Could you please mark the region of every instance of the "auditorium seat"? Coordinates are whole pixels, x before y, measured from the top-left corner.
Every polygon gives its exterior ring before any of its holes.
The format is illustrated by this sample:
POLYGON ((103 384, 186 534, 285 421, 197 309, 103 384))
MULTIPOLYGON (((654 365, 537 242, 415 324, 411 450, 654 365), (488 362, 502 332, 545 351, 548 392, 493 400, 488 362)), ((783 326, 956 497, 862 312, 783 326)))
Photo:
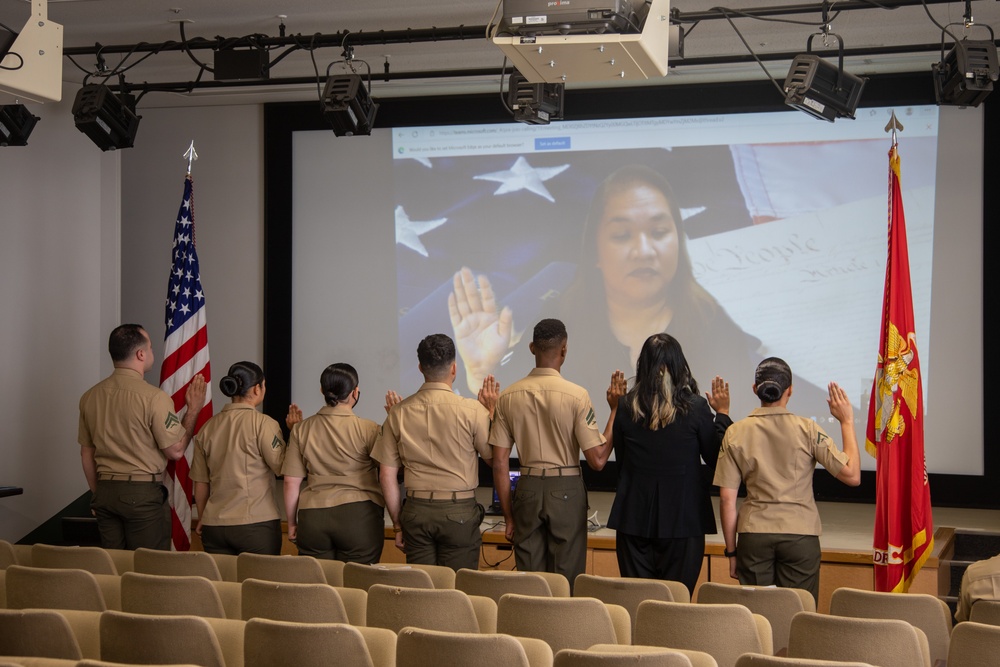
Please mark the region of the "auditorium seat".
POLYGON ((370 565, 355 563, 346 563, 343 572, 344 587, 369 590, 372 585, 379 584, 390 586, 431 589, 436 587, 429 573, 422 569, 407 567, 387 567, 383 565, 370 565))
POLYGON ((237 564, 238 556, 231 554, 210 553, 209 556, 214 560, 221 575, 223 581, 239 582, 237 575, 237 564))
POLYGON ((120 549, 104 549, 110 556, 115 565, 116 570, 119 575, 129 572, 134 571, 134 550, 120 549))
POLYGON ((397 632, 408 626, 450 632, 496 632, 496 603, 486 598, 477 597, 478 604, 474 603, 473 598, 462 592, 454 589, 427 589, 389 586, 375 583, 368 591, 367 622, 368 627, 381 627, 397 632))
POLYGON ((350 623, 344 604, 335 588, 327 584, 304 584, 248 579, 242 582, 242 620, 258 618, 300 623, 350 623))
POLYGON ((610 644, 597 644, 587 649, 590 653, 597 652, 606 652, 619 654, 625 652, 635 653, 654 652, 664 650, 682 654, 686 656, 693 667, 719 667, 716 661, 710 654, 700 651, 682 649, 634 645, 626 646, 610 644))
POLYGON ((41 608, 46 609, 73 609, 95 611, 104 611, 107 607, 104 595, 95 575, 84 570, 76 569, 58 569, 40 568, 12 565, 6 569, 5 580, 7 607, 13 609, 41 608))
POLYGON ((948 660, 947 667, 993 667, 997 665, 1000 654, 1000 627, 973 622, 963 622, 957 624, 953 631, 948 660))
POLYGON ((773 656, 751 653, 746 653, 737 660, 736 667, 874 667, 868 663, 837 661, 773 656))
POLYGON ((193 551, 183 552, 155 550, 144 548, 139 548, 134 551, 134 571, 140 573, 165 576, 199 576, 210 580, 219 581, 224 580, 215 561, 208 553, 193 551))
POLYGON ((68 659, 15 656, 0 656, 0 667, 77 667, 83 663, 79 661, 68 659))
POLYGON ((337 560, 323 559, 317 559, 323 571, 326 578, 326 583, 332 586, 340 587, 344 586, 343 579, 343 573, 345 562, 337 560))
POLYGON ((16 553, 11 543, 4 540, 0 540, 0 570, 5 570, 9 565, 18 564, 16 553))
POLYGON ((94 574, 115 575, 119 574, 113 560, 108 552, 100 547, 86 546, 58 546, 40 543, 32 545, 32 567, 63 569, 82 569, 94 574))
POLYGON ((347 624, 331 623, 296 623, 256 618, 246 622, 244 645, 245 653, 244 667, 272 667, 276 665, 293 665, 297 667, 324 667, 335 664, 339 667, 369 667, 395 664, 396 644, 395 634, 387 630, 375 628, 358 628, 347 624))
POLYGON ((444 566, 425 564, 393 563, 378 563, 377 565, 389 568, 419 569, 425 572, 430 576, 435 588, 446 589, 455 589, 455 584, 456 572, 452 568, 444 566))
POLYGON ((237 581, 242 582, 249 578, 271 581, 278 581, 292 583, 327 583, 326 576, 317 559, 310 556, 287 556, 241 553, 236 557, 237 569, 237 581))
POLYGON ((745 606, 734 604, 691 604, 654 601, 645 601, 638 606, 634 644, 703 651, 711 655, 721 667, 734 667, 739 656, 748 652, 773 654, 772 635, 769 622, 762 616, 752 613, 745 606))
POLYGON ((806 612, 800 612, 792 620, 789 642, 788 657, 865 662, 882 667, 931 667, 930 655, 926 637, 923 632, 904 621, 896 619, 878 619, 845 617, 806 612))
MULTIPOLYGON (((117 663, 98 660, 83 660, 75 664, 75 667, 144 667, 144 665, 133 663, 117 663)), ((199 666, 189 664, 183 665, 173 664, 175 665, 161 665, 158 667, 197 667, 199 666)))
POLYGON ((490 598, 498 603, 502 595, 509 593, 547 597, 552 597, 552 592, 546 580, 537 573, 499 570, 474 570, 463 568, 456 573, 455 587, 460 590, 470 595, 477 595, 490 598))
POLYGON ((405 626, 398 634, 396 660, 397 667, 437 667, 441 665, 502 665, 506 667, 552 667, 554 654, 546 643, 538 639, 513 637, 505 634, 459 633, 435 631, 405 626))
POLYGON ((932 663, 945 663, 947 659, 952 629, 952 619, 951 612, 947 604, 938 598, 928 594, 879 592, 847 588, 840 588, 833 591, 830 601, 830 615, 860 618, 895 619, 905 621, 924 632, 927 639, 932 663))
POLYGON ((554 653, 565 648, 584 649, 598 643, 629 644, 631 634, 629 617, 624 609, 616 605, 608 605, 594 598, 552 598, 507 594, 501 598, 498 606, 497 627, 498 632, 524 637, 531 637, 543 640, 551 647, 554 653))
POLYGON ((56 611, 44 609, 0 609, 0 655, 9 656, 33 656, 79 660, 84 657, 71 627, 67 619, 56 611))
POLYGON ((745 606, 753 613, 763 616, 769 621, 772 633, 773 653, 777 655, 783 655, 787 652, 788 638, 791 621, 795 614, 802 611, 816 612, 816 601, 809 592, 801 589, 764 586, 733 585, 709 582, 705 582, 697 590, 697 602, 713 604, 739 604, 745 606))
POLYGON ((109 611, 102 614, 100 622, 101 660, 119 663, 158 664, 195 664, 204 667, 243 667, 243 622, 224 619, 209 619, 193 616, 176 616, 133 614, 123 612, 109 611), (229 651, 224 653, 223 644, 229 646, 229 651), (225 639, 219 634, 225 630, 225 639))
POLYGON ((191 615, 203 617, 222 618, 227 617, 221 597, 211 581, 199 576, 164 576, 133 572, 129 572, 121 576, 122 611, 141 614, 164 615, 191 615))
POLYGON ((978 600, 973 605, 971 611, 969 620, 980 623, 997 626, 1000 626, 1000 601, 978 600))
POLYGON ((633 633, 635 628, 636 613, 640 603, 646 600, 656 600, 670 602, 690 602, 690 596, 686 587, 681 583, 650 579, 617 577, 607 577, 584 574, 576 576, 574 587, 574 596, 596 598, 608 604, 616 604, 626 609, 630 617, 633 633))
POLYGON ((620 647, 615 651, 599 651, 572 649, 562 649, 555 654, 554 667, 693 667, 688 655, 677 651, 660 647, 630 646, 620 647))

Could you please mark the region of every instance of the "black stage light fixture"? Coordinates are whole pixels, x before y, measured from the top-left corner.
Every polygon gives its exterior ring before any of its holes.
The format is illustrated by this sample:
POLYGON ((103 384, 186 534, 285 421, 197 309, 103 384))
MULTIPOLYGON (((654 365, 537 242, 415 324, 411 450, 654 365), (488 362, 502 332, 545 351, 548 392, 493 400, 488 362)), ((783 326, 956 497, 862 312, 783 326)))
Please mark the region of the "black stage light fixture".
POLYGON ((828 32, 825 36, 837 37, 840 47, 839 64, 836 66, 811 53, 812 34, 807 43, 807 52, 796 56, 793 60, 784 83, 785 103, 818 118, 832 122, 837 118, 853 118, 864 86, 864 80, 843 70, 843 43, 839 36, 828 32))
POLYGON ((322 97, 323 116, 332 127, 336 136, 370 135, 379 104, 372 99, 362 76, 355 74, 342 74, 328 77, 322 97))
POLYGON ((528 124, 547 124, 552 120, 561 120, 564 116, 564 93, 565 85, 561 83, 529 83, 522 74, 515 69, 510 76, 507 94, 507 103, 512 112, 516 121, 528 124))
POLYGON ((105 151, 133 147, 140 117, 135 114, 135 98, 130 95, 116 95, 106 86, 98 84, 86 84, 77 93, 72 110, 76 127, 90 138, 101 150, 105 151))
POLYGON ((27 140, 39 118, 33 115, 24 105, 13 104, 0 106, 0 146, 27 146, 27 140))
POLYGON ((932 70, 936 100, 939 105, 970 106, 977 107, 993 90, 993 84, 1000 76, 997 48, 992 40, 970 40, 964 39, 955 43, 951 50, 943 56, 941 62, 932 65, 932 70))
POLYGON ((269 80, 269 58, 267 49, 252 46, 250 49, 226 49, 214 51, 213 78, 218 81, 227 80, 269 80))

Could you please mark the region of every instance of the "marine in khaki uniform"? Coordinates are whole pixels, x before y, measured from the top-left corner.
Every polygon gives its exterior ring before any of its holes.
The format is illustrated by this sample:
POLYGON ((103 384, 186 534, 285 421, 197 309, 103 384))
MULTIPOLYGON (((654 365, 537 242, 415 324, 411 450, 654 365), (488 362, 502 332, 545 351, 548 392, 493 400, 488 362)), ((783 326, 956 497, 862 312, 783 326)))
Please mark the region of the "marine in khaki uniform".
POLYGON ((456 374, 454 342, 445 334, 433 334, 423 339, 417 349, 420 370, 426 380, 416 393, 391 407, 371 457, 380 462, 380 483, 396 536, 395 545, 404 551, 408 563, 444 565, 457 570, 461 568, 478 569, 483 507, 476 502, 474 490, 478 485, 478 457, 491 464, 491 451, 488 444, 490 411, 483 406, 495 403, 496 384, 492 376, 485 378, 479 401, 458 397, 452 389, 456 374), (405 504, 401 504, 397 475, 400 467, 404 468, 405 504))
MULTIPOLYGON (((513 541, 517 568, 521 571, 546 571, 564 574, 572 585, 577 575, 585 571, 587 538, 587 496, 581 473, 579 453, 583 452, 588 464, 597 471, 603 469, 612 449, 610 435, 614 410, 603 435, 599 430, 589 395, 585 389, 562 378, 560 371, 567 353, 567 332, 561 320, 545 319, 535 326, 530 349, 536 360, 536 369, 500 393, 490 440, 494 453, 494 482, 505 519, 507 539, 513 541), (508 473, 511 449, 516 443, 521 473, 512 500, 508 473)), ((624 378, 617 373, 618 380, 609 390, 609 402, 616 408, 624 378), (615 386, 618 392, 611 398, 615 386)))
POLYGON ((959 600, 955 614, 955 619, 960 622, 969 620, 972 608, 977 600, 1000 601, 1000 554, 991 558, 973 563, 964 572, 961 583, 959 600))
POLYGON ((821 523, 814 499, 812 481, 816 462, 840 481, 851 486, 860 485, 860 457, 853 424, 853 408, 845 392, 833 382, 828 386, 830 413, 840 422, 844 448, 842 452, 816 422, 792 414, 786 408, 792 393, 792 372, 783 360, 772 357, 763 360, 757 367, 753 389, 762 406, 729 427, 722 442, 714 482, 720 489, 720 512, 731 576, 746 585, 774 585, 808 590, 818 599, 819 584, 821 523), (736 498, 741 481, 746 484, 747 496, 737 515, 736 498))
POLYGON ((356 416, 353 411, 360 397, 357 372, 350 364, 338 363, 327 367, 321 375, 321 387, 326 405, 315 415, 303 421, 292 430, 288 449, 282 469, 289 539, 297 544, 300 554, 329 559, 370 564, 379 561, 384 543, 384 502, 379 483, 377 465, 370 455, 379 433, 379 426, 375 422, 356 416))
POLYGON ((185 394, 186 412, 182 419, 175 413, 172 399, 160 389, 145 382, 143 375, 154 367, 154 355, 148 334, 139 324, 122 324, 109 335, 109 352, 114 365, 113 374, 84 393, 79 404, 80 416, 78 434, 83 470, 92 494, 91 509, 95 514, 103 548, 132 549, 141 547, 165 550, 170 549, 171 521, 166 488, 161 483, 167 460, 177 460, 184 456, 206 395, 205 380, 199 375, 192 380, 185 394))
POLYGON ((285 444, 279 424, 272 418, 255 410, 263 401, 266 389, 264 373, 256 363, 244 361, 234 364, 220 382, 220 390, 233 401, 203 425, 195 439, 194 456, 190 476, 193 482, 199 520, 196 530, 201 536, 204 549, 209 553, 238 554, 242 552, 278 555, 281 550, 281 534, 280 515, 274 494, 275 475, 279 473, 285 454, 285 444))

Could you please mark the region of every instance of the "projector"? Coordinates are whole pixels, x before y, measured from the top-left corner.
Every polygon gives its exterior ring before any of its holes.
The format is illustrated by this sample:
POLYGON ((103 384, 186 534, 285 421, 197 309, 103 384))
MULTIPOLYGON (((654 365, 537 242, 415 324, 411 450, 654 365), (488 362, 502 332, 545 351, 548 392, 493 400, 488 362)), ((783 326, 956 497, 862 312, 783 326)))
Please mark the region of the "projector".
POLYGON ((638 33, 648 9, 648 4, 641 0, 626 0, 503 0, 503 14, 497 35, 559 35, 582 34, 638 33))

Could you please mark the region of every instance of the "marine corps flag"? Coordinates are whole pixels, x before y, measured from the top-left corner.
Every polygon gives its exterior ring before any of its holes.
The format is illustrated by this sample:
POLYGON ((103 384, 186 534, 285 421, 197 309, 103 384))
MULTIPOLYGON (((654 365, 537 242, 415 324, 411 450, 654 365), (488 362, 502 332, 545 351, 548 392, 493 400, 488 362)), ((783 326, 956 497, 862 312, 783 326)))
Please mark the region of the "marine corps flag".
POLYGON ((870 400, 865 449, 877 459, 876 480, 876 510, 873 550, 876 591, 906 592, 933 549, 933 532, 930 497, 924 450, 922 388, 917 341, 915 335, 904 213, 900 189, 900 164, 894 132, 889 157, 889 191, 888 254, 877 368, 870 400))

